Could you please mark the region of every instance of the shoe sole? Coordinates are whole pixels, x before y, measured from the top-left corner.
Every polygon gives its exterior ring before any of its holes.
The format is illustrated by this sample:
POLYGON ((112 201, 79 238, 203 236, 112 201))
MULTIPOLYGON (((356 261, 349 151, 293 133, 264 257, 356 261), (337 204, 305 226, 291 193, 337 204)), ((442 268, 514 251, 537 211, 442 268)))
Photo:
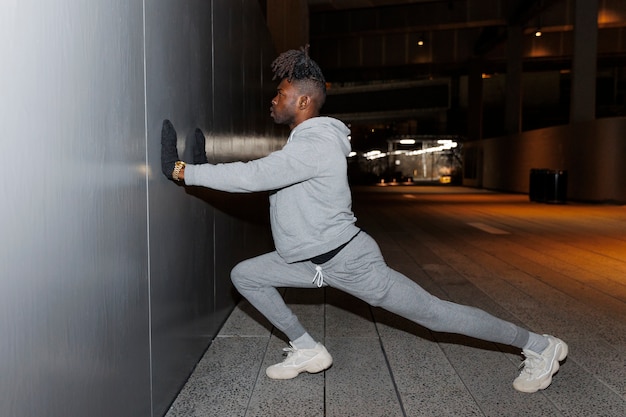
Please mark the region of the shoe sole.
POLYGON ((519 388, 514 386, 515 389, 521 392, 528 393, 533 393, 547 388, 552 382, 552 376, 557 373, 560 368, 560 361, 562 361, 567 357, 568 353, 568 345, 564 342, 560 340, 560 347, 557 347, 558 351, 557 359, 553 365, 550 373, 542 383, 538 387, 529 389, 519 388))
POLYGON ((300 373, 305 372, 311 373, 313 374, 321 372, 327 369, 333 364, 332 357, 329 357, 321 362, 311 363, 305 366, 300 368, 296 368, 282 369, 281 373, 277 375, 270 375, 270 371, 271 367, 266 369, 266 374, 269 378, 281 380, 292 379, 299 375, 300 373))

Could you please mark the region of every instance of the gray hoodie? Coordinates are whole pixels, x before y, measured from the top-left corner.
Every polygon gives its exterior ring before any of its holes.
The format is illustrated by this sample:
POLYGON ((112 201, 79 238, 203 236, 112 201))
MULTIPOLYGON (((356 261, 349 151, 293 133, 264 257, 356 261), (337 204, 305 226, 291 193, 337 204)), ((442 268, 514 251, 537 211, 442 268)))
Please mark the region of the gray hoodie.
POLYGON ((185 182, 189 185, 197 185, 228 192, 247 192, 270 191, 270 220, 275 247, 279 255, 289 263, 309 259, 330 251, 349 241, 359 230, 355 225, 356 219, 351 208, 351 194, 347 177, 347 157, 351 149, 348 137, 350 130, 339 120, 327 117, 315 117, 302 122, 292 130, 286 145, 282 149, 262 158, 248 162, 238 162, 219 164, 187 165, 185 169, 185 182))

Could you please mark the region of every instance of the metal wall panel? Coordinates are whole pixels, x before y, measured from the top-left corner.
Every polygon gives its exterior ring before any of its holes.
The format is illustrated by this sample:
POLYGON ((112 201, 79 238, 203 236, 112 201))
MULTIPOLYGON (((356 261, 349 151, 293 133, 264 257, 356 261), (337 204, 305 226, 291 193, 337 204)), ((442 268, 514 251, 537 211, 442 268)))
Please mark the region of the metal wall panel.
POLYGON ((0 3, 0 81, 1 147, 5 156, 5 175, 1 182, 0 227, 3 241, 0 259, 0 415, 9 417, 74 416, 147 416, 150 412, 150 371, 148 313, 147 233, 142 0, 124 0, 68 2, 57 1, 9 0, 0 3))
POLYGON ((214 310, 213 271, 213 210, 199 199, 185 192, 184 188, 166 179, 160 171, 160 134, 163 119, 170 119, 177 130, 179 142, 179 156, 185 160, 190 161, 195 127, 207 122, 210 117, 212 102, 209 92, 211 84, 211 51, 212 45, 211 2, 177 2, 168 0, 146 1, 146 85, 148 157, 150 168, 149 184, 150 232, 150 287, 154 416, 162 415, 186 379, 190 370, 211 340, 211 318, 214 310))
MULTIPOLYGON (((146 48, 148 153, 151 169, 149 184, 150 230, 150 251, 154 414, 162 416, 236 302, 237 296, 230 282, 230 269, 251 252, 271 249, 265 217, 261 222, 252 210, 259 196, 232 195, 195 187, 185 188, 165 179, 160 171, 160 129, 164 117, 172 121, 179 135, 179 152, 182 159, 191 161, 194 128, 199 127, 207 138, 207 151, 211 162, 245 159, 276 142, 252 132, 264 132, 271 121, 268 116, 263 122, 251 124, 250 120, 259 121, 259 107, 246 107, 247 101, 261 102, 263 79, 260 74, 247 81, 246 75, 259 72, 261 56, 274 56, 258 2, 253 0, 203 2, 199 1, 179 2, 160 0, 146 3, 146 48), (243 37, 250 26, 259 31, 243 37)), ((268 115, 268 103, 263 112, 268 115)))
MULTIPOLYGON (((271 84, 270 65, 274 55, 269 37, 260 35, 267 30, 259 16, 258 4, 243 2, 214 2, 214 32, 221 41, 214 44, 215 70, 214 98, 220 97, 219 105, 214 106, 214 123, 210 132, 210 162, 224 162, 253 159, 274 150, 275 142, 262 135, 270 123, 269 110, 272 94, 263 89, 264 85, 271 84)), ((216 319, 222 319, 232 309, 236 295, 229 280, 230 271, 236 263, 259 252, 255 234, 262 241, 270 242, 267 231, 267 195, 230 195, 206 192, 212 205, 217 208, 215 216, 216 257, 215 271, 216 307, 216 319)), ((268 249, 270 245, 261 245, 268 249)))
POLYGON ((61 1, 6 0, 0 3, 0 54, 7 65, 0 66, 1 112, 3 131, 0 142, 5 153, 5 178, 1 182, 0 226, 3 235, 0 268, 0 416, 38 417, 43 416, 137 417, 162 416, 236 301, 228 273, 239 259, 271 249, 263 194, 241 196, 179 186, 165 179, 160 171, 160 131, 163 118, 170 118, 178 129, 180 157, 190 160, 192 132, 198 126, 207 134, 209 155, 214 160, 251 159, 268 153, 283 143, 274 139, 269 115, 269 66, 274 55, 258 1, 90 0, 69 5, 61 1))

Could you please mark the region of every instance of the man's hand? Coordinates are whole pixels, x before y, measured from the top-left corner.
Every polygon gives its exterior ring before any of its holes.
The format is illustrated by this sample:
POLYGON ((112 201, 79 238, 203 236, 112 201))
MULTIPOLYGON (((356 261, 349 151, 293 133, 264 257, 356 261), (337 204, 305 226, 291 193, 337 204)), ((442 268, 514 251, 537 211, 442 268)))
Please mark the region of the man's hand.
POLYGON ((177 137, 176 132, 172 124, 169 120, 165 119, 163 122, 161 136, 161 158, 162 172, 167 178, 172 179, 172 175, 176 161, 179 160, 177 149, 177 137))
POLYGON ((198 128, 196 128, 195 133, 195 143, 193 149, 193 164, 205 164, 209 162, 206 155, 205 145, 206 141, 202 131, 198 128))

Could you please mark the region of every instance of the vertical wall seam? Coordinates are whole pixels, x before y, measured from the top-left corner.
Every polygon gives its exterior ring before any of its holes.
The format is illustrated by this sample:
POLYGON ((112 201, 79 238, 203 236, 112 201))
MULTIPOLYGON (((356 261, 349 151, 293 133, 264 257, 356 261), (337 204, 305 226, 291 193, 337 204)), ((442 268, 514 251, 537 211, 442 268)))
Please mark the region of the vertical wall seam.
MULTIPOLYGON (((214 9, 214 1, 212 0, 210 6, 211 14, 210 18, 211 26, 210 30, 211 36, 211 115, 211 119, 210 123, 215 124, 215 44, 215 34, 214 29, 215 25, 214 18, 215 14, 214 9)), ((212 278, 213 284, 213 313, 215 313, 217 304, 217 247, 216 224, 215 208, 211 207, 213 212, 212 218, 213 228, 212 226, 213 240, 213 274, 212 278)), ((213 159, 215 156, 215 142, 213 139, 210 144, 212 148, 211 152, 213 159)))
POLYGON ((153 366, 152 320, 151 283, 150 252, 150 222, 149 189, 149 183, 150 171, 149 166, 148 125, 147 81, 147 65, 146 52, 147 48, 146 41, 146 7, 145 0, 142 0, 142 10, 143 62, 144 106, 144 128, 145 150, 145 165, 146 209, 146 254, 147 288, 148 310, 148 322, 149 380, 150 416, 154 417, 153 366))

